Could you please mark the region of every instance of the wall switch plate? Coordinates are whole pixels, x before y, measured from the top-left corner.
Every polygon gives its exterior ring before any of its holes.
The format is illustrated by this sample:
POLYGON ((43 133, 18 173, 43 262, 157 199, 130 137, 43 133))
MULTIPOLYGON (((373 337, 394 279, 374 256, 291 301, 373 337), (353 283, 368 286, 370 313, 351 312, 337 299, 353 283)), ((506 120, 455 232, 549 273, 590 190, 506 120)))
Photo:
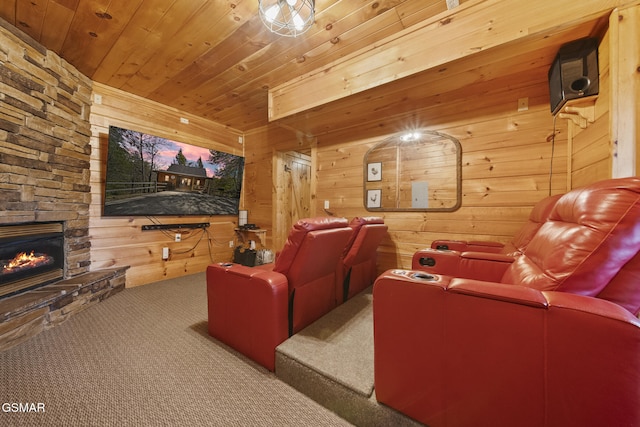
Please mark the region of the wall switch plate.
POLYGON ((175 242, 181 242, 181 235, 180 233, 176 233, 175 236, 175 242))
POLYGON ((324 209, 329 209, 330 207, 330 202, 329 200, 325 200, 324 203, 324 209))
POLYGON ((229 247, 232 248, 234 247, 234 242, 235 241, 231 240, 229 242, 229 247))
POLYGON ((167 260, 169 257, 169 249, 168 247, 164 247, 162 250, 162 258, 163 260, 167 260))
POLYGON ((189 124, 189 120, 188 118, 180 117, 180 123, 185 124, 189 124))

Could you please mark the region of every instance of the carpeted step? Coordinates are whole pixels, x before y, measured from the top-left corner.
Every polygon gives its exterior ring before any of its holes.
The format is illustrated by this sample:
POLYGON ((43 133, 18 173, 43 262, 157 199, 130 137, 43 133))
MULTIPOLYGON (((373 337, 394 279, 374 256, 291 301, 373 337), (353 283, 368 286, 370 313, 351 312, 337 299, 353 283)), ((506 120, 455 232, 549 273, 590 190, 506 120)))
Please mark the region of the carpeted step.
POLYGON ((348 421, 358 426, 403 426, 412 427, 421 425, 396 411, 378 403, 375 398, 374 388, 373 341, 373 312, 371 288, 368 288, 278 346, 276 350, 276 376, 283 381, 348 421))

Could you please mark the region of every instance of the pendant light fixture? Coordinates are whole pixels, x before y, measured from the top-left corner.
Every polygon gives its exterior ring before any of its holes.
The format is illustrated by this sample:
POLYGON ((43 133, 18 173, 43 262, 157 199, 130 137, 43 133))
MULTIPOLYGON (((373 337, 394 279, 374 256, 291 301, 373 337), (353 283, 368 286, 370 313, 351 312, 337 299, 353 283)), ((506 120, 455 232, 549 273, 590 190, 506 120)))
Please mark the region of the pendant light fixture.
POLYGON ((314 0, 259 0, 259 13, 262 20, 266 27, 272 32, 283 36, 294 37, 300 35, 309 30, 314 22, 314 0))

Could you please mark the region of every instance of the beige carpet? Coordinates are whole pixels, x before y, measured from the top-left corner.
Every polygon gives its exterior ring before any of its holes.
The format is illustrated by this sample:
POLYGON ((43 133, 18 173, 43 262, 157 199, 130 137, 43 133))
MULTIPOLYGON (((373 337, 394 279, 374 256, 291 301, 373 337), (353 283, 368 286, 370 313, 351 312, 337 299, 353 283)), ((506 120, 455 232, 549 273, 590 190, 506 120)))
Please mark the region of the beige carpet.
POLYGON ((126 290, 75 316, 66 322, 0 354, 0 404, 14 402, 44 404, 45 413, 11 413, 0 411, 0 425, 7 426, 347 426, 347 422, 277 379, 274 375, 208 336, 206 332, 206 293, 204 273, 126 290))
POLYGON ((371 288, 368 288, 343 304, 334 309, 330 313, 278 346, 277 351, 325 376, 366 397, 370 397, 373 391, 374 385, 373 313, 371 288))
POLYGON ((277 347, 276 356, 276 374, 280 379, 355 425, 362 427, 419 427, 421 424, 390 408, 377 402, 374 389, 373 300, 370 288, 350 299, 277 347))

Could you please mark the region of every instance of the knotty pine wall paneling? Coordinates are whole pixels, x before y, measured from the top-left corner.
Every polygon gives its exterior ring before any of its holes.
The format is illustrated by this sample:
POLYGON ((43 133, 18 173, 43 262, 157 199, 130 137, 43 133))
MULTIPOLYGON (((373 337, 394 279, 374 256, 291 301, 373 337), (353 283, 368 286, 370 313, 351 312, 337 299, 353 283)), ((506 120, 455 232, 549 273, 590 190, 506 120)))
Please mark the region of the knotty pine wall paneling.
MULTIPOLYGON (((379 271, 394 267, 410 268, 413 253, 437 238, 493 240, 506 241, 524 224, 534 204, 547 195, 566 192, 567 139, 565 129, 556 130, 553 171, 550 178, 552 147, 553 119, 549 111, 547 81, 536 81, 515 89, 503 84, 497 84, 494 93, 480 93, 475 96, 421 108, 407 116, 382 118, 355 124, 351 127, 318 136, 312 151, 315 158, 315 176, 312 197, 316 215, 332 214, 350 219, 356 216, 382 215, 389 226, 389 235, 379 250, 379 271), (415 212, 391 212, 375 213, 367 211, 363 204, 363 158, 368 149, 391 135, 412 127, 420 127, 448 134, 458 139, 462 146, 462 206, 458 211, 449 213, 415 212), (522 97, 529 97, 529 110, 517 112, 517 100, 522 97), (330 200, 329 214, 323 211, 323 200, 330 200)), ((275 150, 290 150, 305 144, 304 139, 273 124, 256 132, 247 134, 248 165, 245 201, 252 217, 268 228, 269 217, 275 217, 270 209, 271 193, 268 188, 272 181, 261 178, 268 175, 275 150)))
MULTIPOLYGON (((462 113, 457 117, 444 116, 441 123, 436 114, 425 109, 411 118, 410 123, 423 123, 425 128, 450 135, 458 139, 462 146, 462 207, 454 212, 394 212, 370 213, 363 206, 363 175, 362 160, 367 150, 389 134, 359 140, 357 130, 329 135, 318 139, 318 174, 317 201, 330 200, 334 213, 341 216, 382 215, 389 226, 389 238, 384 241, 380 250, 380 269, 410 267, 413 253, 438 238, 506 241, 513 236, 526 220, 533 205, 547 195, 566 192, 566 134, 562 132, 556 136, 554 169, 549 190, 549 171, 551 160, 552 117, 548 111, 548 104, 531 105, 527 112, 516 112, 517 97, 501 107, 462 113)), ((399 129, 403 126, 397 123, 383 127, 389 129, 399 129)))
MULTIPOLYGON (((378 214, 367 211, 363 205, 363 170, 362 161, 367 150, 390 135, 412 128, 420 127, 448 134, 458 139, 462 146, 462 206, 458 211, 450 213, 410 212, 387 212, 381 213, 389 227, 389 235, 379 250, 379 270, 410 267, 412 254, 437 238, 507 241, 524 224, 534 204, 549 194, 558 194, 611 176, 612 163, 610 125, 611 78, 609 62, 610 34, 605 30, 600 48, 600 93, 595 101, 591 101, 590 123, 584 129, 565 118, 555 120, 550 112, 546 69, 537 74, 544 77, 534 80, 520 79, 517 73, 502 81, 481 82, 459 96, 452 92, 451 99, 436 99, 428 105, 417 106, 411 114, 393 114, 391 109, 378 108, 379 116, 338 128, 327 127, 327 132, 317 136, 311 147, 315 163, 312 200, 316 215, 323 215, 323 201, 330 200, 329 214, 347 217, 378 214), (518 99, 527 97, 529 105, 528 111, 517 111, 518 99)), ((247 136, 247 151, 251 153, 255 176, 268 176, 275 150, 289 150, 305 144, 303 139, 275 123, 247 136)), ((272 198, 267 186, 272 185, 272 180, 255 179, 245 188, 252 193, 246 204, 249 210, 254 209, 261 226, 274 227, 267 222, 276 215, 271 209, 272 198)))
POLYGON ((614 153, 612 169, 612 177, 622 177, 632 175, 638 175, 638 163, 640 159, 640 107, 638 101, 640 97, 640 43, 640 1, 615 9, 609 19, 610 50, 609 54, 610 82, 610 104, 611 126, 610 126, 612 149, 614 153))
MULTIPOLYGON (((293 151, 308 153, 315 149, 316 138, 307 137, 299 132, 276 125, 269 125, 247 132, 245 136, 246 154, 244 196, 245 206, 248 210, 248 222, 256 224, 267 231, 267 242, 266 246, 275 252, 281 249, 286 240, 289 230, 282 230, 277 228, 277 224, 285 223, 281 217, 290 213, 278 209, 279 204, 277 199, 278 193, 283 195, 284 191, 277 191, 276 185, 280 180, 276 179, 276 175, 285 173, 284 170, 278 168, 278 153, 293 151)), ((312 192, 311 197, 312 202, 311 215, 315 217, 316 213, 314 201, 315 196, 312 192)), ((311 180, 311 192, 315 187, 316 175, 312 173, 311 180)), ((321 211, 318 215, 325 215, 321 211)))
POLYGON ((126 286, 130 287, 204 271, 211 262, 231 261, 234 249, 229 247, 229 241, 234 240, 234 229, 237 225, 237 216, 133 217, 101 217, 109 126, 114 125, 208 148, 224 151, 243 156, 243 146, 238 139, 243 134, 236 130, 176 110, 101 84, 94 83, 93 102, 91 113, 91 144, 90 173, 91 195, 89 231, 91 235, 91 270, 128 265, 126 286), (174 242, 174 232, 152 231, 142 231, 141 226, 155 223, 171 224, 209 222, 208 234, 200 230, 181 230, 182 242, 174 242), (167 261, 162 260, 162 247, 169 247, 171 256, 167 261), (190 120, 188 124, 180 123, 181 116, 190 120), (101 97, 101 103, 96 103, 96 96, 101 97))
POLYGON ((599 94, 584 101, 580 100, 570 101, 564 109, 573 107, 581 114, 558 114, 557 126, 566 127, 568 138, 568 150, 570 154, 567 158, 568 162, 567 187, 572 188, 580 187, 596 181, 607 179, 612 176, 612 157, 610 129, 610 97, 611 79, 609 62, 610 58, 610 36, 608 30, 604 35, 598 48, 599 76, 599 94))

